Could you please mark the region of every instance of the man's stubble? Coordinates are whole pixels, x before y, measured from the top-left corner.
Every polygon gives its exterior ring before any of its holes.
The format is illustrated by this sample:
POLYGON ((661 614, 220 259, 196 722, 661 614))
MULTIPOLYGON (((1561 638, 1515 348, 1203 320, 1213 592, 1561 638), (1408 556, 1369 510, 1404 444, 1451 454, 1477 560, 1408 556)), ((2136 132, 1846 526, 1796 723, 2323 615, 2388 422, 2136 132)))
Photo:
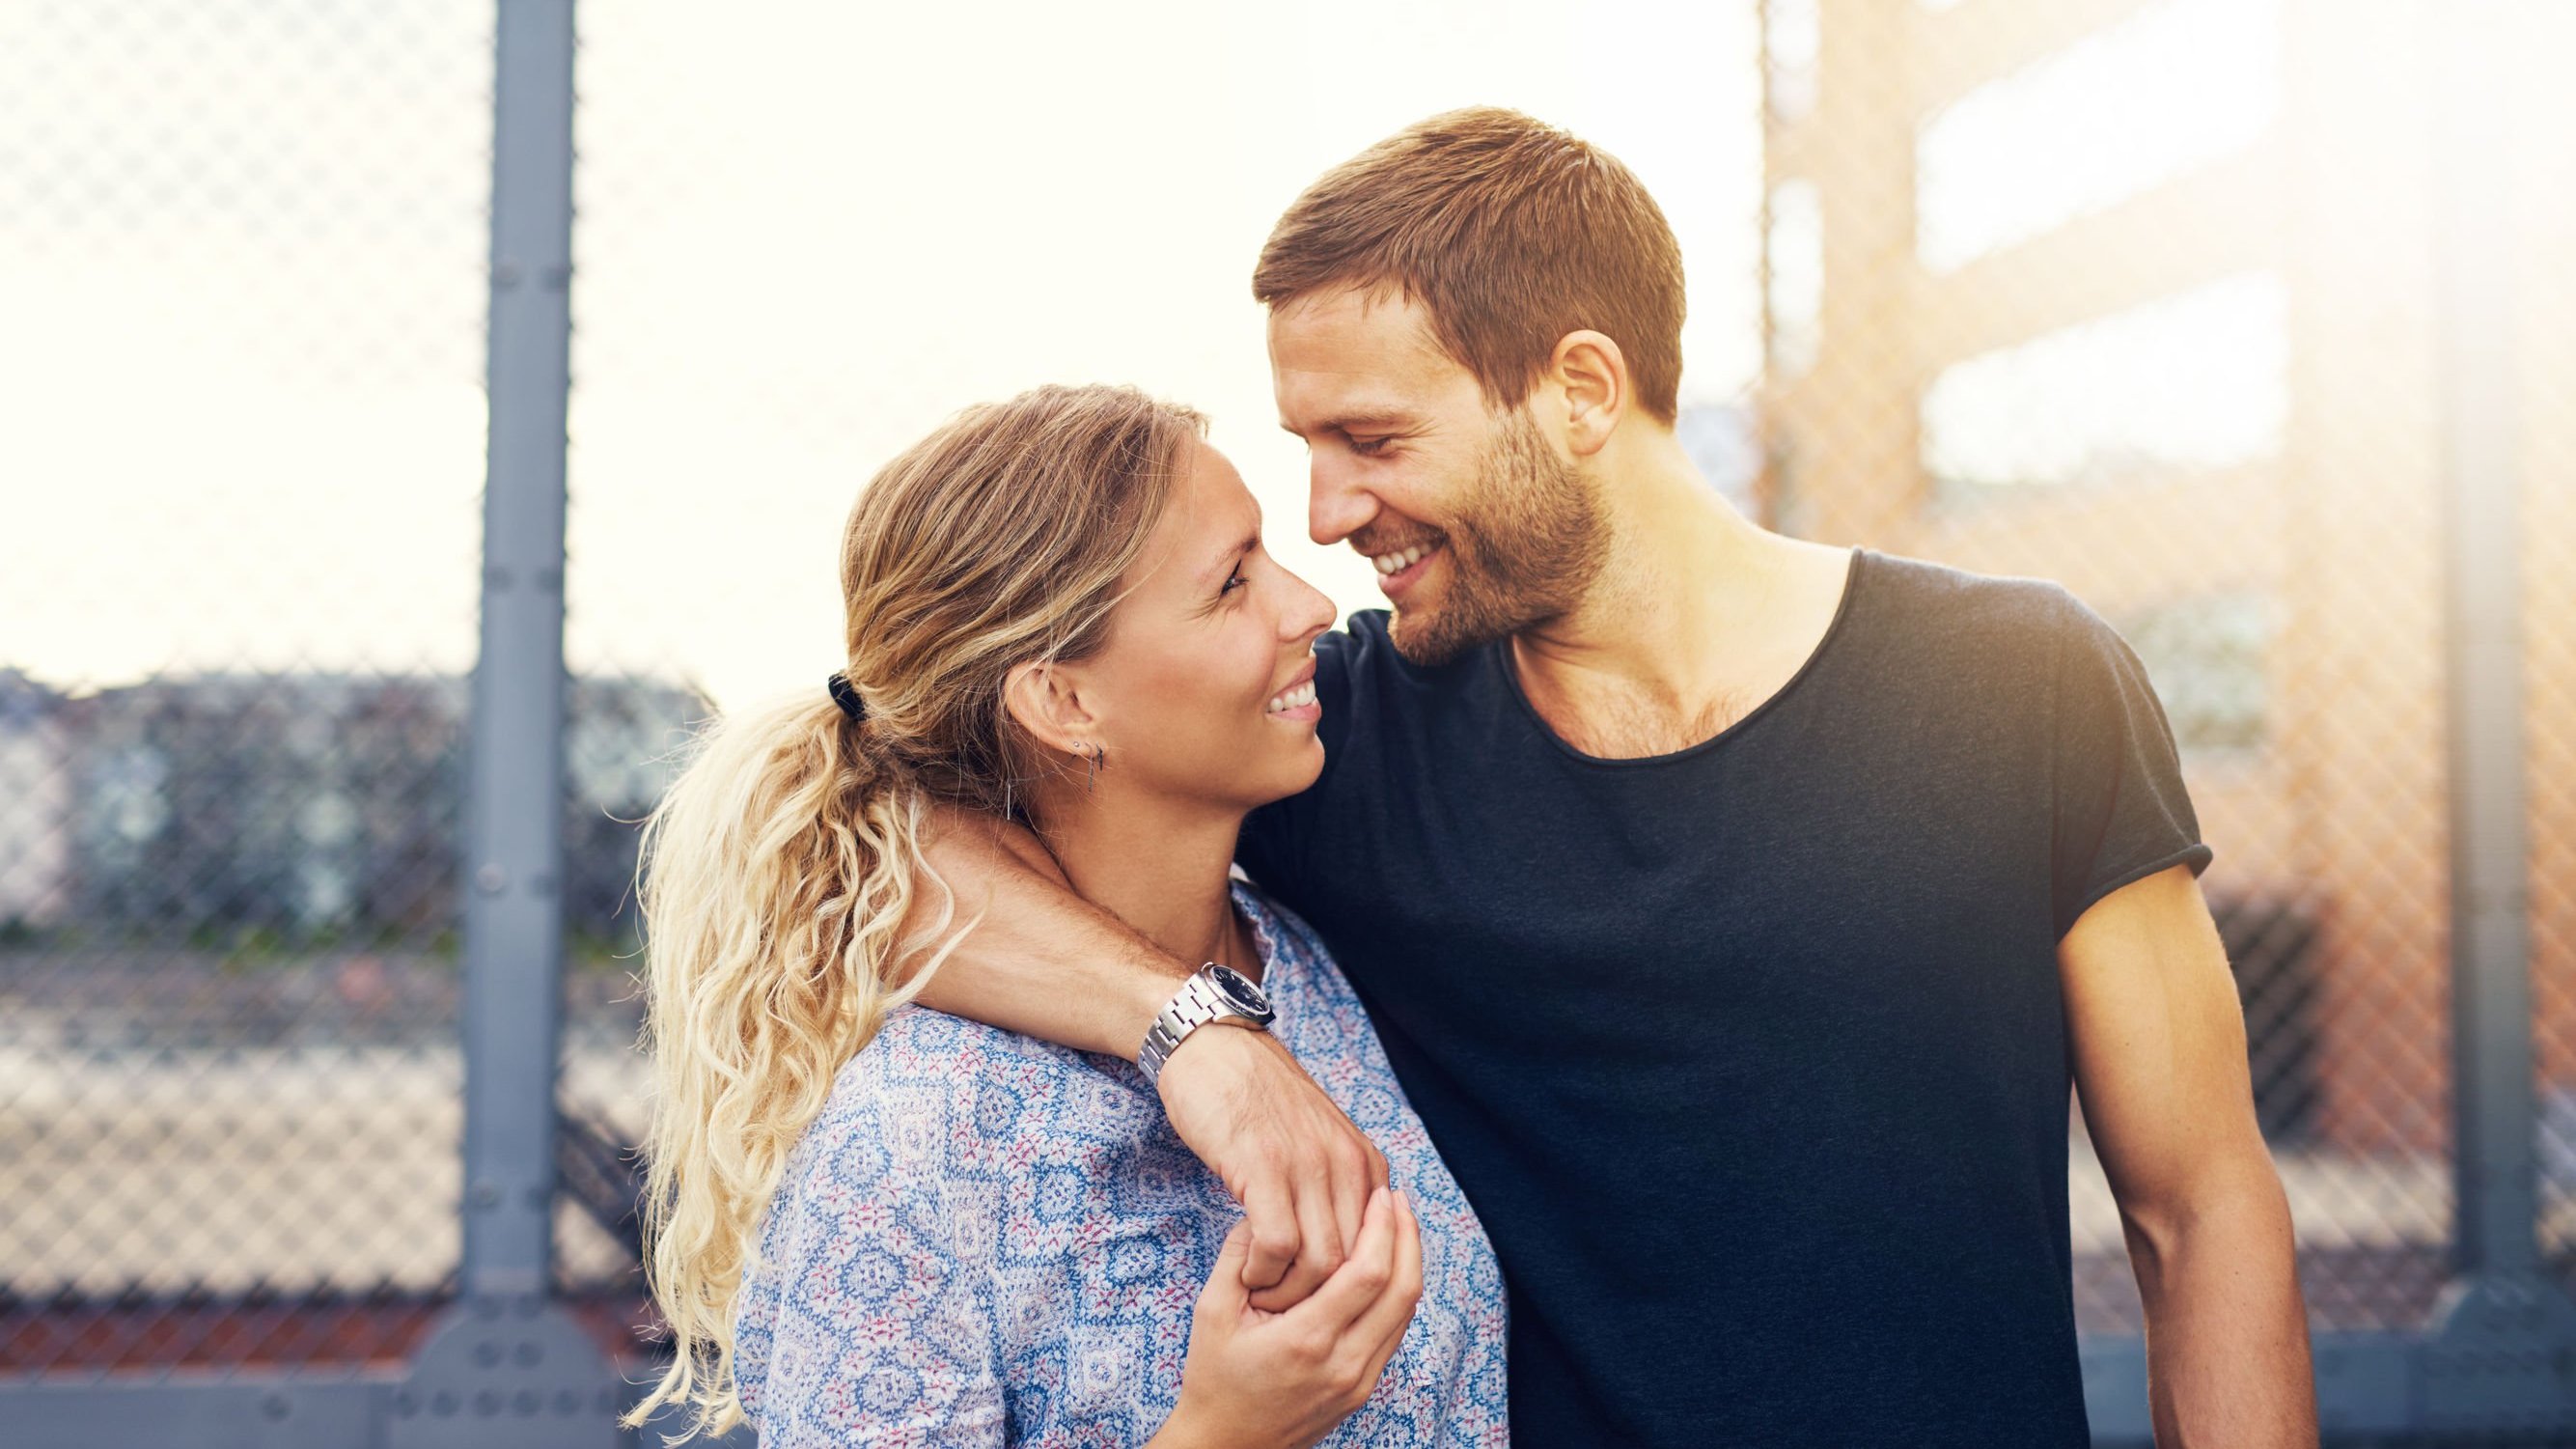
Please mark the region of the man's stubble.
POLYGON ((1468 651, 1562 616, 1578 606, 1607 562, 1610 535, 1595 495, 1574 467, 1558 457, 1525 409, 1515 409, 1497 424, 1477 461, 1468 499, 1449 523, 1445 548, 1448 577, 1436 609, 1397 612, 1389 633, 1401 656, 1420 667, 1449 663, 1468 651))

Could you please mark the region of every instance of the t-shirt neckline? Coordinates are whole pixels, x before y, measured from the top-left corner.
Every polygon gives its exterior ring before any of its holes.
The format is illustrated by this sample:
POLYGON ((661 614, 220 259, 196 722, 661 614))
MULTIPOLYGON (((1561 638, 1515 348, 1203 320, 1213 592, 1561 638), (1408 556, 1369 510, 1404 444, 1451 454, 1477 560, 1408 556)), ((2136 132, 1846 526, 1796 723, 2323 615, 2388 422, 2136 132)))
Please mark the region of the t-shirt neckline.
POLYGON ((1488 659, 1501 676, 1513 701, 1541 738, 1565 758, 1589 766, 1611 769, 1661 766, 1687 761, 1737 738, 1799 688, 1832 649, 1853 612, 1863 575, 1867 546, 1854 545, 1849 551, 1844 587, 1828 627, 1791 677, 1751 710, 1710 737, 1675 751, 1641 757, 1605 757, 1590 755, 1568 744, 1536 709, 1524 692, 1511 661, 1509 637, 1486 645, 1488 659))

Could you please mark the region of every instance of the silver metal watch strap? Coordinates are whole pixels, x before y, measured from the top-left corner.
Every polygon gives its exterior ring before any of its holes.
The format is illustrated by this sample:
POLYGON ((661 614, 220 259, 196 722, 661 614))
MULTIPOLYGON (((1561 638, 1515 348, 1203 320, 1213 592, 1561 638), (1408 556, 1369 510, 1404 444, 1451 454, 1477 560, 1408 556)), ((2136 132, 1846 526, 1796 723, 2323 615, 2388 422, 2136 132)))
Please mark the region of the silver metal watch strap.
POLYGON ((1161 1069, 1177 1046, 1194 1030, 1220 1018, 1229 1018, 1257 1028, 1261 1025, 1236 1008, 1207 976, 1208 967, 1203 967, 1186 980, 1146 1032, 1137 1060, 1149 1083, 1157 1083, 1161 1069))

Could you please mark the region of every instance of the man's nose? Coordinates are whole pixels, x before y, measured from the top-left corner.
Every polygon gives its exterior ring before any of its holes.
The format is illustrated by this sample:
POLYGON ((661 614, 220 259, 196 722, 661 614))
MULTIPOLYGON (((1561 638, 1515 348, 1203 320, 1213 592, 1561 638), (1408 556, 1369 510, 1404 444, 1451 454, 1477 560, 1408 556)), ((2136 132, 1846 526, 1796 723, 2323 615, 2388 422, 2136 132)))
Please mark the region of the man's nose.
POLYGON ((1309 524, 1310 538, 1319 545, 1330 546, 1341 542, 1369 522, 1377 510, 1376 501, 1350 479, 1347 469, 1337 465, 1338 460, 1317 456, 1310 467, 1310 497, 1309 524))

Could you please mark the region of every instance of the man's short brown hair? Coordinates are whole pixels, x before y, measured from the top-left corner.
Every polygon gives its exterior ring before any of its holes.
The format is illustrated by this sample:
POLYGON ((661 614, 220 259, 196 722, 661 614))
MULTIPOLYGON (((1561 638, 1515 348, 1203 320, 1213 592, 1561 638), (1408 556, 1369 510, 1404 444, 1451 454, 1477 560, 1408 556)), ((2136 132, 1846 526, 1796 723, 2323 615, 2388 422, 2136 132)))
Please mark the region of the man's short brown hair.
POLYGON ((1326 173, 1288 208, 1265 244, 1252 281, 1256 298, 1272 309, 1328 288, 1394 286, 1426 309, 1443 347, 1476 377, 1492 403, 1516 406, 1536 385, 1561 338, 1574 330, 1596 330, 1618 342, 1644 410, 1669 426, 1676 415, 1685 288, 1679 247, 1665 218, 1638 179, 1618 159, 1578 138, 1508 109, 1475 106, 1421 120, 1326 173))

